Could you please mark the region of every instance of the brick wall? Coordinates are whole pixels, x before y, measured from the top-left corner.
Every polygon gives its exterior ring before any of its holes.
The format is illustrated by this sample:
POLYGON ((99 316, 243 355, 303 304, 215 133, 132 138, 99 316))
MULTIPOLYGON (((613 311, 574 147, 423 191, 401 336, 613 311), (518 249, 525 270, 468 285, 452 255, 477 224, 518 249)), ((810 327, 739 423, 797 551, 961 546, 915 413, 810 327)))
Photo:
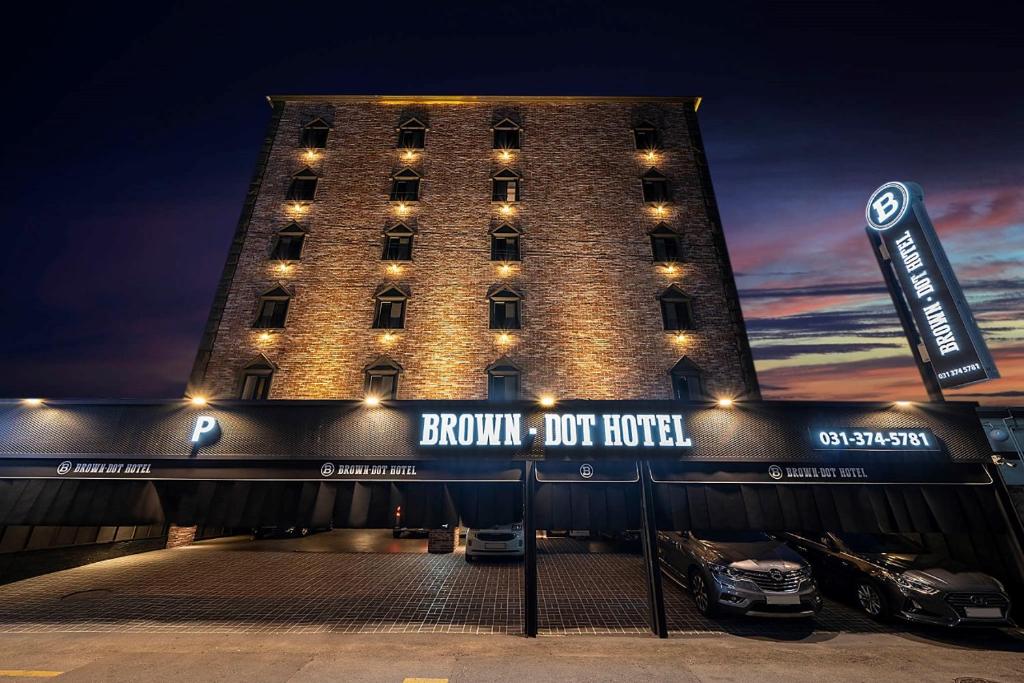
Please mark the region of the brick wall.
POLYGON ((189 389, 208 396, 237 397, 242 367, 264 353, 276 366, 270 398, 349 399, 363 396, 363 367, 384 355, 401 364, 400 399, 479 399, 487 396, 486 366, 505 355, 523 368, 522 393, 525 398, 549 393, 561 398, 619 399, 671 398, 670 368, 684 355, 703 369, 712 395, 739 395, 757 392, 727 262, 722 259, 720 229, 696 160, 691 100, 414 102, 403 100, 329 98, 287 100, 277 114, 262 176, 221 311, 214 310, 215 329, 189 389), (508 221, 522 230, 522 259, 506 277, 489 258, 489 231, 506 219, 491 199, 491 175, 507 166, 522 175, 522 197, 508 221), (674 200, 661 216, 643 202, 639 177, 652 165, 634 148, 631 127, 643 118, 657 125, 664 145, 653 166, 669 177, 674 200), (522 326, 506 344, 488 326, 487 290, 506 283, 524 294, 522 326), (393 282, 410 293, 405 328, 387 342, 382 331, 371 329, 376 289, 393 282), (696 327, 681 341, 663 329, 657 295, 673 282, 693 298, 696 327), (252 326, 259 294, 282 282, 294 293, 285 330, 270 332, 266 340, 252 326), (267 256, 274 232, 294 220, 309 231, 301 261, 282 274, 267 256), (685 258, 673 274, 653 264, 648 233, 660 220, 681 231, 685 258), (416 230, 412 261, 391 274, 381 257, 383 231, 401 219, 416 230), (407 165, 422 174, 421 199, 403 217, 388 199, 391 175, 407 165), (315 202, 301 215, 284 199, 291 175, 308 165, 321 176, 315 202), (506 165, 492 148, 490 125, 509 115, 523 125, 522 147, 506 165), (413 114, 429 125, 425 147, 410 164, 396 150, 397 124, 413 114), (325 150, 311 163, 299 145, 301 126, 319 115, 334 125, 325 150))

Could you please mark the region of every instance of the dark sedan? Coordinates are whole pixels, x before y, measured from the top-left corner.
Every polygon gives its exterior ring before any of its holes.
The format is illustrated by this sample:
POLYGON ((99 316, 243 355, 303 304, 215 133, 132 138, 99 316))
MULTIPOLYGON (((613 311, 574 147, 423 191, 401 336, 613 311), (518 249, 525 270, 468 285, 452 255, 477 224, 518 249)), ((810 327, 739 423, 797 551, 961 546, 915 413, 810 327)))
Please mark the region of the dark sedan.
POLYGON ((761 532, 658 532, 658 556, 665 574, 689 589, 698 610, 707 617, 719 612, 763 616, 811 616, 821 608, 822 604, 808 563, 783 543, 761 532))
POLYGON ((878 620, 894 617, 910 622, 948 626, 1010 626, 1010 599, 1004 587, 997 579, 943 556, 929 553, 912 538, 896 534, 826 533, 812 536, 784 533, 786 540, 813 564, 818 581, 825 587, 832 587, 853 597, 864 612, 878 620))

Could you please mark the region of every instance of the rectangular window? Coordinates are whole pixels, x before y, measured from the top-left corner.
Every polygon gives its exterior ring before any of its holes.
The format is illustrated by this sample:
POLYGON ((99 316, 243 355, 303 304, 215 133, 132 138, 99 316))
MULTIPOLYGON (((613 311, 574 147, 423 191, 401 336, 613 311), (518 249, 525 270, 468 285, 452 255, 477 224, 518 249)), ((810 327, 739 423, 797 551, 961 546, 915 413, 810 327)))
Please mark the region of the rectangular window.
POLYGON ((515 202, 519 200, 519 180, 496 180, 493 181, 493 186, 492 201, 515 202))
POLYGON ((284 328, 289 302, 287 299, 266 299, 261 302, 259 315, 254 325, 257 328, 284 328))
POLYGON ((244 375, 241 393, 241 400, 264 400, 268 399, 271 380, 271 375, 267 373, 248 373, 244 375))
POLYGON ((304 239, 304 235, 279 235, 271 255, 271 259, 276 260, 300 260, 304 239))
POLYGON ((493 374, 489 376, 488 399, 492 401, 514 401, 519 399, 519 374, 493 374))
POLYGON ((398 147, 404 149, 424 149, 425 131, 421 129, 402 129, 399 133, 398 147))
POLYGON ((494 131, 494 140, 493 149, 520 149, 520 131, 512 129, 498 129, 494 131))
POLYGON ((418 200, 419 179, 396 179, 393 183, 391 198, 392 201, 414 201, 418 200))
POLYGON ((667 180, 662 179, 643 179, 643 196, 645 202, 666 202, 670 199, 667 180))
POLYGON ((677 261, 680 255, 679 242, 678 237, 670 236, 652 236, 652 245, 654 260, 658 262, 673 261, 677 261))
POLYGON ((383 256, 383 260, 399 260, 404 261, 411 260, 411 254, 412 236, 388 236, 386 240, 383 256))
POLYGON ((520 261, 520 256, 519 240, 518 236, 492 236, 491 247, 491 261, 520 261))
POLYGON ((657 149, 659 145, 656 129, 651 128, 638 128, 633 130, 636 150, 648 150, 657 149))
POLYGON ((692 329, 692 313, 690 304, 686 301, 676 300, 662 300, 662 310, 665 330, 685 330, 692 329))
POLYGON ((377 375, 369 375, 367 380, 366 393, 377 398, 387 400, 392 400, 396 398, 397 390, 397 375, 391 374, 384 375, 380 374, 377 375))
POLYGON ((325 148, 329 130, 327 128, 315 127, 309 127, 303 129, 300 143, 302 147, 308 148, 319 149, 325 148))
POLYGON ((300 177, 292 178, 286 197, 288 200, 299 201, 310 201, 314 200, 317 183, 317 178, 300 177))
POLYGON ((682 401, 696 401, 703 400, 703 391, 700 378, 696 375, 684 374, 673 374, 672 377, 674 399, 682 401))
POLYGON ((491 300, 491 313, 490 328, 503 330, 520 328, 520 301, 497 301, 491 300))
POLYGON ((403 328, 404 322, 404 301, 379 301, 373 327, 376 329, 399 329, 403 328))

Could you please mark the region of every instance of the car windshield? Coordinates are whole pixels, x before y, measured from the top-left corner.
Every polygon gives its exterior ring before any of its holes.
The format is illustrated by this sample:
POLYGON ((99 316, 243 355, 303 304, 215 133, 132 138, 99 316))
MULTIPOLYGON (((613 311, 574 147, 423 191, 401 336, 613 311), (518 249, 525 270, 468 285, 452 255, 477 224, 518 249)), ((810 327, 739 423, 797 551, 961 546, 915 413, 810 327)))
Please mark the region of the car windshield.
POLYGON ((849 549, 855 552, 870 553, 894 553, 919 554, 923 552, 923 548, 907 537, 895 534, 868 534, 844 533, 838 537, 849 549))
POLYGON ((772 540, 766 533, 754 531, 702 531, 700 532, 692 532, 694 536, 699 539, 711 542, 730 543, 750 543, 771 541, 772 540))

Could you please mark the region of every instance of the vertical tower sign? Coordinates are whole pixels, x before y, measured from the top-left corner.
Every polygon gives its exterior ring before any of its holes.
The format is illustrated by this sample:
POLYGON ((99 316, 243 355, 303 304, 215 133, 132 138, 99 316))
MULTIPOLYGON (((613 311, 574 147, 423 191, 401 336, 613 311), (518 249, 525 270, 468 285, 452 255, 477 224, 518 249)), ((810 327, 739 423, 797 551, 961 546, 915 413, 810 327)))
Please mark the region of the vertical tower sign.
POLYGON ((919 361, 928 364, 940 388, 953 388, 997 378, 999 374, 936 233, 925 210, 922 189, 916 183, 890 182, 881 186, 871 196, 866 207, 867 233, 884 269, 888 264, 892 277, 883 272, 895 306, 909 312, 918 339, 907 329, 912 348, 920 343, 923 352, 915 354, 919 361))

